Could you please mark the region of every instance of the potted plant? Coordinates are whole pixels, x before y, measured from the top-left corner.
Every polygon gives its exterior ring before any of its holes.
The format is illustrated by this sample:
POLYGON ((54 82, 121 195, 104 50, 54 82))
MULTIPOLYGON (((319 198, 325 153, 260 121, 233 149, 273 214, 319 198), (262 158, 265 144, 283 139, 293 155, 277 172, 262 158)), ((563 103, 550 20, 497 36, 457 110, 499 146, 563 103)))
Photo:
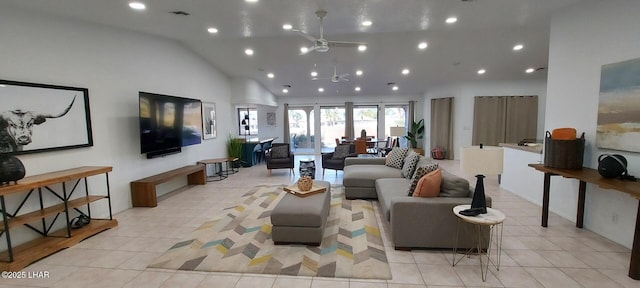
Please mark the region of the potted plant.
POLYGON ((422 119, 416 122, 414 121, 413 120, 410 126, 406 136, 405 137, 409 142, 411 148, 422 155, 424 155, 424 150, 420 148, 418 148, 418 140, 419 140, 423 139, 424 135, 424 119, 422 119))
MULTIPOLYGON (((228 157, 241 159, 242 151, 242 143, 241 139, 235 137, 231 134, 229 134, 227 138, 226 143, 228 155, 228 157)), ((239 162, 233 162, 236 163, 239 165, 239 162)))

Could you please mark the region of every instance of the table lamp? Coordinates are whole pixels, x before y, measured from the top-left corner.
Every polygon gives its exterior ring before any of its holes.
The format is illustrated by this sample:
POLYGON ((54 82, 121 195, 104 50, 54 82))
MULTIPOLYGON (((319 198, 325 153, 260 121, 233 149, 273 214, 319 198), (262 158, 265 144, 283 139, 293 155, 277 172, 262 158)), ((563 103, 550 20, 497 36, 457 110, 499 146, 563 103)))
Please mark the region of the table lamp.
MULTIPOLYGON (((395 137, 401 137, 405 135, 405 127, 397 126, 399 127, 390 127, 390 136, 395 137)), ((399 148, 399 141, 396 141, 396 144, 399 148)))
POLYGON ((481 143, 480 146, 465 147, 461 148, 461 169, 464 173, 474 175, 477 180, 470 209, 460 211, 460 215, 470 216, 474 216, 487 213, 484 186, 483 180, 486 175, 498 175, 502 173, 503 169, 503 150, 501 147, 489 146, 483 146, 481 143))

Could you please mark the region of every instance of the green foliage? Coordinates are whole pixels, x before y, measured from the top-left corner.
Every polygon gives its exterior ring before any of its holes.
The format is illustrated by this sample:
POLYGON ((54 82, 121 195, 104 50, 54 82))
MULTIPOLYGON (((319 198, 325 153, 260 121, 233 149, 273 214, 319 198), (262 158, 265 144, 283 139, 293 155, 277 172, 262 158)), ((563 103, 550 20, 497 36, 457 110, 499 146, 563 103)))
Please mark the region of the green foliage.
POLYGON ((410 142, 411 148, 417 148, 417 141, 423 139, 424 135, 424 119, 422 119, 417 122, 413 121, 411 124, 409 131, 407 133, 408 135, 404 137, 410 142))
POLYGON ((242 152, 242 144, 241 139, 235 137, 231 134, 230 133, 227 137, 226 143, 228 155, 230 157, 241 158, 242 152))

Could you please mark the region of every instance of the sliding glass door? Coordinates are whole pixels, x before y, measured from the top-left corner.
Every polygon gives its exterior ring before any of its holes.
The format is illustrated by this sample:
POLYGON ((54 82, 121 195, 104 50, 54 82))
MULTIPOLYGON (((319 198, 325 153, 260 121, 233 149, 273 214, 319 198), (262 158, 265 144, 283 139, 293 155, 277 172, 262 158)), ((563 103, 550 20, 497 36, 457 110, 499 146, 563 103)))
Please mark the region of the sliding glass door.
POLYGON ((345 122, 346 118, 345 109, 343 106, 333 106, 329 107, 320 107, 320 121, 321 143, 321 152, 333 152, 336 145, 336 139, 341 139, 345 131, 345 122))
POLYGON ((291 149, 297 154, 314 154, 315 150, 314 120, 314 106, 301 106, 299 107, 289 107, 288 113, 289 117, 289 125, 291 149))
POLYGON ((359 105, 353 107, 353 115, 354 137, 361 137, 363 130, 367 136, 372 136, 375 138, 378 134, 378 105, 371 105, 363 106, 359 105))

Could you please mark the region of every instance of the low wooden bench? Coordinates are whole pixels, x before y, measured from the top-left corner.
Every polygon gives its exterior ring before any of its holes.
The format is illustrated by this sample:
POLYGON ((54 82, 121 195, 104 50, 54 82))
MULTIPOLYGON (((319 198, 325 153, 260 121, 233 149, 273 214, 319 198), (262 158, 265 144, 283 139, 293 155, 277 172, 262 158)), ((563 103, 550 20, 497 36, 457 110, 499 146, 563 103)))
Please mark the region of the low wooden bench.
POLYGON ((189 185, 202 185, 206 184, 205 165, 189 165, 176 169, 131 182, 130 184, 132 201, 133 207, 157 207, 157 202, 156 185, 167 182, 181 176, 187 176, 189 185))

